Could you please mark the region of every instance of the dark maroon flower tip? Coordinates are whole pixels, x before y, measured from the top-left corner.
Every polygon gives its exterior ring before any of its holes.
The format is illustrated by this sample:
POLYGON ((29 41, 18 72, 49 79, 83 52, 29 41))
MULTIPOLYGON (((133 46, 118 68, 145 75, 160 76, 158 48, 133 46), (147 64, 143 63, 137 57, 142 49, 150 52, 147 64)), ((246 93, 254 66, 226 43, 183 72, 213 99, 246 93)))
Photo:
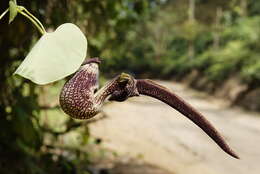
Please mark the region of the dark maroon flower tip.
POLYGON ((91 63, 95 63, 100 64, 101 62, 100 58, 96 57, 94 58, 90 58, 85 60, 82 64, 83 65, 91 63))

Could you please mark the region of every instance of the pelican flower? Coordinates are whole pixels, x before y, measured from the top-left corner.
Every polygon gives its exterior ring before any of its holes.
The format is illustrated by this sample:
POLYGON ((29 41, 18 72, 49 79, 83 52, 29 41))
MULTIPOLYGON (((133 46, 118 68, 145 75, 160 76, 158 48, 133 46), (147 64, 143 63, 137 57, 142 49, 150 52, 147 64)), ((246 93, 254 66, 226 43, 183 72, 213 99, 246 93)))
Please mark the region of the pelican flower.
POLYGON ((106 99, 113 101, 117 101, 121 102, 126 100, 130 97, 144 95, 155 98, 167 104, 178 111, 198 126, 225 152, 235 158, 239 159, 238 155, 231 149, 224 139, 212 124, 199 112, 181 98, 166 88, 148 79, 134 79, 130 74, 122 73, 117 76, 100 89, 98 91, 98 81, 100 60, 97 58, 91 58, 84 62, 78 71, 74 74, 72 78, 67 81, 63 87, 60 94, 60 105, 64 112, 73 118, 78 119, 88 119, 94 117, 100 110, 106 99))

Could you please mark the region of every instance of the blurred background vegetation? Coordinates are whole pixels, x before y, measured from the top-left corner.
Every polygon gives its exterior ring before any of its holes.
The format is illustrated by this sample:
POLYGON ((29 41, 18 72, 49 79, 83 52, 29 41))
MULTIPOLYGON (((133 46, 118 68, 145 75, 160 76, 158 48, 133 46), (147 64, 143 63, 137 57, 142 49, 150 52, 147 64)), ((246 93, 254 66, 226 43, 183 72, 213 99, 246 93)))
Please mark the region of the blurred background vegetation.
MULTIPOLYGON (((103 61, 101 68, 102 77, 110 78, 123 71, 130 73, 138 77, 144 77, 166 79, 185 80, 194 87, 215 93, 231 80, 235 78, 232 90, 238 87, 235 97, 230 97, 233 104, 240 104, 250 109, 260 110, 260 103, 257 99, 252 101, 252 95, 258 98, 260 94, 260 1, 238 0, 147 0, 59 0, 46 0, 42 1, 18 0, 18 4, 22 5, 38 17, 49 31, 63 23, 70 22, 77 24, 85 33, 88 39, 88 57, 101 57, 103 61)), ((27 80, 12 76, 12 74, 40 36, 36 29, 24 18, 20 16, 10 25, 8 25, 8 18, 4 17, 0 24, 0 61, 0 173, 65 173, 86 173, 86 167, 91 161, 91 153, 79 148, 87 144, 98 144, 99 140, 89 138, 87 123, 77 122, 66 117, 58 117, 61 113, 56 103, 58 93, 63 82, 59 82, 50 86, 37 86, 27 80), (74 145, 71 139, 72 137, 79 139, 74 145), (67 134, 70 139, 66 140, 67 134)), ((8 7, 8 1, 0 1, 0 14, 8 7)))

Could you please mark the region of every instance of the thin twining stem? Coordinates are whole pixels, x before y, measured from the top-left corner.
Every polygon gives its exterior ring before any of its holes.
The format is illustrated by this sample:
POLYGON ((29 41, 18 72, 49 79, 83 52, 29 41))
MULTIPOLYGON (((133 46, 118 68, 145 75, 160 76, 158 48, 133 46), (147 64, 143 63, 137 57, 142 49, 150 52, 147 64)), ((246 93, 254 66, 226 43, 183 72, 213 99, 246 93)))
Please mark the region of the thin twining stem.
POLYGON ((41 28, 44 32, 45 34, 46 32, 46 31, 44 27, 40 21, 32 14, 24 7, 23 6, 19 6, 19 10, 24 11, 31 17, 34 19, 32 20, 35 20, 38 24, 38 26, 39 24, 41 28))
POLYGON ((0 19, 0 21, 9 10, 9 8, 7 9, 1 14, 0 19))
POLYGON ((19 11, 19 13, 23 15, 31 21, 37 28, 42 35, 43 35, 47 32, 46 31, 42 29, 36 21, 31 17, 22 11, 19 11))

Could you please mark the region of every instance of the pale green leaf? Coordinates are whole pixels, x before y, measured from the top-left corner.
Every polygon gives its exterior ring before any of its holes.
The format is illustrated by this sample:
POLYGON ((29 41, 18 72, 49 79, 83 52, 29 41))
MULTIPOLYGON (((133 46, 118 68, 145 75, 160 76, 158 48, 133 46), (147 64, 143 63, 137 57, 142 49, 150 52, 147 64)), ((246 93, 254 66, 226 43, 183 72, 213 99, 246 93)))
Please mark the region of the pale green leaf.
POLYGON ((80 66, 83 62, 86 56, 87 48, 87 42, 86 38, 80 29, 76 25, 69 23, 61 25, 57 28, 55 32, 51 33, 45 33, 35 45, 29 53, 25 59, 15 72, 14 74, 18 74, 25 78, 29 79, 34 82, 38 84, 47 84, 61 79, 73 73, 78 70, 80 66))
POLYGON ((9 15, 9 24, 14 20, 17 15, 18 11, 17 10, 17 6, 15 2, 13 1, 9 1, 9 12, 10 10, 9 15))

